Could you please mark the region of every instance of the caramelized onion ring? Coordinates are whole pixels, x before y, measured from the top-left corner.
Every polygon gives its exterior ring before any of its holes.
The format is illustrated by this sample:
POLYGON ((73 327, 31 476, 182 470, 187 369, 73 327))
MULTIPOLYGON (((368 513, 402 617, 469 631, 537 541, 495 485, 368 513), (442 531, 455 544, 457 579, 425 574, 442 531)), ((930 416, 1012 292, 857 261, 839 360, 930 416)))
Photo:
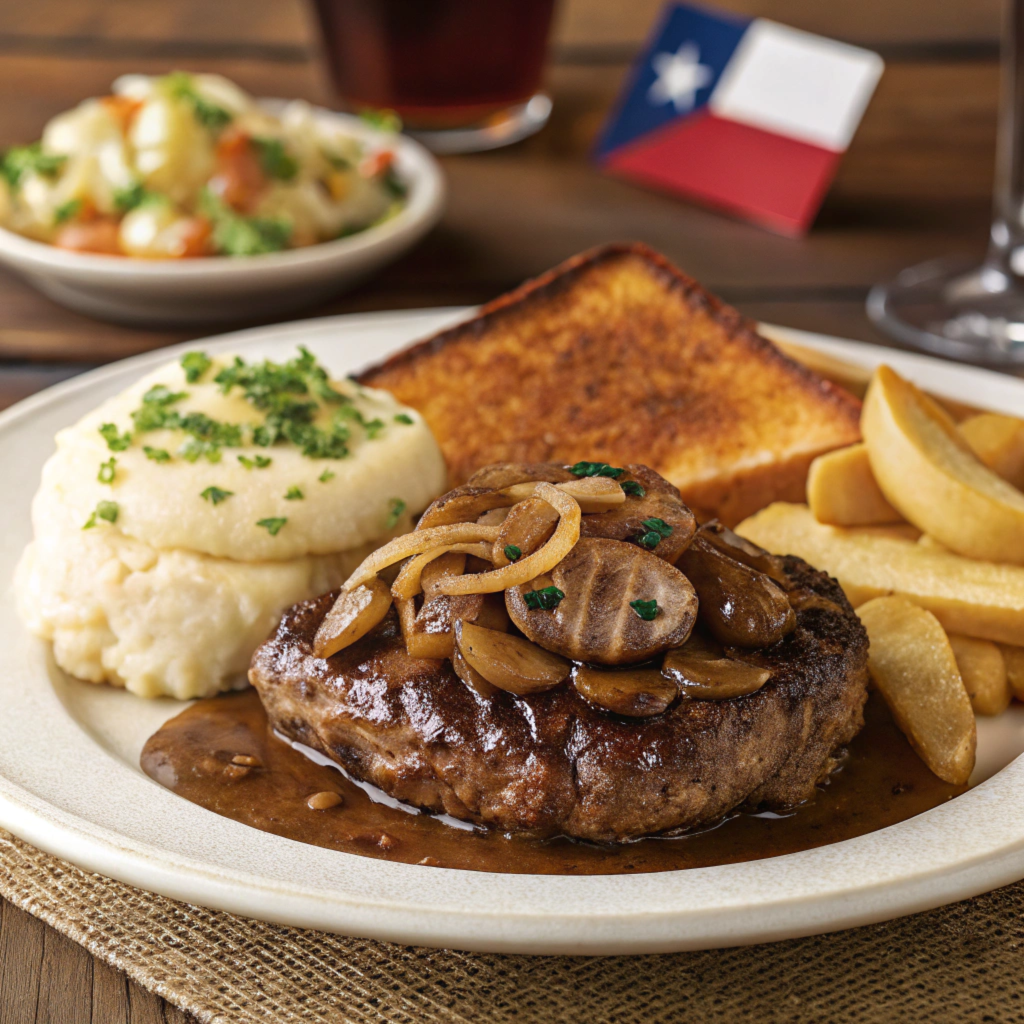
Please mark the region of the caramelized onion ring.
POLYGON ((537 483, 534 495, 550 503, 559 513, 560 519, 554 533, 544 546, 535 552, 499 569, 482 573, 448 578, 438 584, 437 593, 452 595, 498 592, 525 583, 550 570, 564 558, 580 538, 581 509, 576 500, 564 491, 547 483, 537 483))
POLYGON ((404 565, 391 587, 392 596, 397 601, 413 597, 422 592, 421 576, 425 566, 443 554, 451 552, 477 556, 487 561, 491 561, 493 546, 485 541, 476 543, 449 544, 430 549, 412 558, 404 565))
MULTIPOLYGON (((626 496, 620 485, 611 478, 594 477, 575 480, 553 485, 558 489, 575 498, 583 513, 602 513, 623 504, 626 496)), ((500 493, 518 502, 539 495, 538 488, 541 482, 526 482, 505 487, 500 493)))
POLYGON ((482 526, 475 523, 459 523, 410 532, 394 539, 372 553, 361 563, 343 585, 344 590, 350 591, 371 579, 383 569, 404 559, 445 545, 485 541, 493 543, 500 529, 496 526, 482 526))

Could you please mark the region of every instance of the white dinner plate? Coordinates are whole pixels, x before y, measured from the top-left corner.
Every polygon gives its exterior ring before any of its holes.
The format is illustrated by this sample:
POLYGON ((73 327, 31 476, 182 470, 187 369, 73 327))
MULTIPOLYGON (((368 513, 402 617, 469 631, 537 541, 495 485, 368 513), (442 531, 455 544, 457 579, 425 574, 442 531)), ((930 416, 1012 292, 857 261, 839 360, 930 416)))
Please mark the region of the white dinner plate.
MULTIPOLYGON (((743 944, 821 932, 877 921, 958 900, 1024 877, 1024 722, 1024 709, 1018 704, 998 719, 980 719, 975 789, 918 817, 852 840, 788 856, 717 867, 637 875, 575 877, 496 874, 407 865, 334 852, 263 833, 189 803, 147 778, 137 766, 144 739, 184 706, 170 700, 146 701, 115 689, 73 681, 54 667, 47 646, 27 635, 16 618, 8 585, 0 614, 0 647, 6 652, 0 682, 0 824, 34 845, 86 868, 171 897, 275 922, 410 943, 475 950, 538 953, 636 953, 743 944)), ((29 505, 55 432, 190 344, 107 366, 32 397, 0 416, 0 475, 5 491, 6 526, 0 539, 0 572, 7 581, 30 534, 29 505)), ((450 310, 333 318, 242 332, 198 345, 283 358, 305 343, 337 374, 348 374, 464 315, 450 310)), ((795 332, 777 334, 867 368, 886 361, 933 393, 1010 413, 1024 414, 1024 381, 922 357, 795 332)))

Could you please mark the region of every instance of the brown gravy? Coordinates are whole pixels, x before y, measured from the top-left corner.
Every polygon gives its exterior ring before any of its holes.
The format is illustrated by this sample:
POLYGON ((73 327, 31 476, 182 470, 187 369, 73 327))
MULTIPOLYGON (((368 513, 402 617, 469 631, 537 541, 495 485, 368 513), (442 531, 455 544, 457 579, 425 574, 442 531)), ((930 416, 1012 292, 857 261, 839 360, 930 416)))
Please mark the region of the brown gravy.
POLYGON ((142 768, 151 778, 192 802, 249 826, 294 840, 354 854, 430 866, 513 873, 556 874, 601 874, 650 872, 717 865, 783 855, 845 840, 908 819, 960 794, 966 788, 946 784, 930 773, 895 727, 883 702, 874 694, 867 704, 865 727, 850 745, 848 758, 812 801, 785 816, 738 814, 705 831, 674 838, 651 838, 619 846, 603 846, 564 839, 540 841, 491 832, 461 830, 436 818, 377 803, 335 768, 317 764, 272 734, 255 690, 198 702, 165 724, 147 743, 141 757, 142 768), (323 791, 341 795, 343 802, 323 810, 310 810, 306 800, 323 791))

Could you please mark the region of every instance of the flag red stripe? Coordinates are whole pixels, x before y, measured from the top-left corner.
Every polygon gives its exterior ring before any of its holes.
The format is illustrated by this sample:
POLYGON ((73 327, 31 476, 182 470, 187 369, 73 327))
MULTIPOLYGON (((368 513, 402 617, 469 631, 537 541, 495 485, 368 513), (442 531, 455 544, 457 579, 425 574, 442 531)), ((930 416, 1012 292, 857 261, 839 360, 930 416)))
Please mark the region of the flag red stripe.
POLYGON ((669 124, 607 154, 601 165, 615 175, 660 188, 687 194, 739 214, 785 234, 798 235, 807 230, 823 200, 842 154, 715 116, 705 109, 669 124))

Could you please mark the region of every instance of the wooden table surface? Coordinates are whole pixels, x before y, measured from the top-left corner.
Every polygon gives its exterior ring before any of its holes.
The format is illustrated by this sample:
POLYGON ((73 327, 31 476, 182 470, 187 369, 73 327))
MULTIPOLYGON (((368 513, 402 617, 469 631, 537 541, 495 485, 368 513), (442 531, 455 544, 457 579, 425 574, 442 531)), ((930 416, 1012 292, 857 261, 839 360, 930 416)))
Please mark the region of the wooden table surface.
MULTIPOLYGON (((442 224, 416 250, 361 288, 305 315, 481 302, 588 246, 612 240, 641 239, 661 250, 709 287, 753 317, 869 341, 881 341, 863 314, 868 286, 912 263, 947 252, 982 252, 988 231, 998 78, 997 51, 999 0, 867 0, 855 5, 822 4, 814 0, 721 0, 727 6, 874 47, 887 58, 886 72, 813 231, 805 240, 787 240, 688 204, 600 176, 587 163, 586 152, 656 11, 659 0, 564 0, 557 27, 548 84, 555 103, 551 123, 539 136, 503 151, 443 159, 451 196, 442 224)), ((37 0, 0 5, 0 145, 36 139, 46 119, 86 96, 105 92, 112 78, 125 71, 164 72, 176 67, 225 73, 256 94, 330 101, 301 0, 37 0)), ((0 1024, 183 1021, 185 1015, 136 986, 33 918, 0 900, 0 1024)), ((8 273, 0 272, 0 407, 99 363, 207 333, 202 331, 153 331, 106 324, 63 310, 8 273)))

